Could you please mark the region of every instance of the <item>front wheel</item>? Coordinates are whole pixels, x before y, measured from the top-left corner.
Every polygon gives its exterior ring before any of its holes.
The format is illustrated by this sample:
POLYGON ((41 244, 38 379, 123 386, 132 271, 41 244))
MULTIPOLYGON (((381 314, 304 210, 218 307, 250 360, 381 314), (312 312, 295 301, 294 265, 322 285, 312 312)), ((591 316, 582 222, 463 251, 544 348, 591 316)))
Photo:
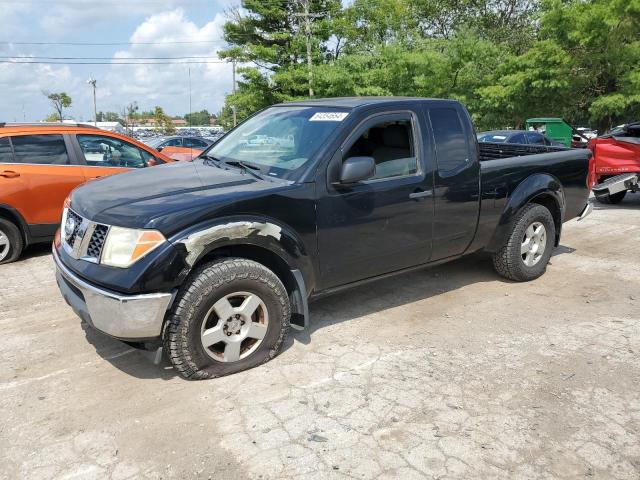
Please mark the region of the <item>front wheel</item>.
POLYGON ((493 255, 493 262, 495 270, 502 276, 511 280, 520 281, 528 281, 540 277, 545 271, 555 243, 555 226, 553 218, 549 210, 542 205, 534 204, 527 204, 519 213, 514 223, 513 229, 505 245, 493 255))
POLYGON ((13 223, 3 218, 0 218, 0 264, 10 263, 18 259, 20 256, 24 247, 23 239, 19 228, 13 223))
POLYGON ((275 356, 281 349, 289 329, 290 319, 290 304, 286 290, 279 278, 264 266, 254 261, 238 258, 228 258, 206 264, 196 269, 187 280, 176 297, 164 331, 164 347, 176 369, 186 379, 202 379, 226 375, 248 369, 266 362, 275 356))

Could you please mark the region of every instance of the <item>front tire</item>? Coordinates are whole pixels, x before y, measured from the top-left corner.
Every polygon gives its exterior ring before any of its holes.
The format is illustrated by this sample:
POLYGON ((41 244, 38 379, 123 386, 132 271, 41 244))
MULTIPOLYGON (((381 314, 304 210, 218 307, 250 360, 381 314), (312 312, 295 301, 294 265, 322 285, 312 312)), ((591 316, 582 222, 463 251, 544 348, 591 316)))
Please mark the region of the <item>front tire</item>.
POLYGON ((194 270, 178 293, 164 329, 163 341, 165 350, 174 366, 183 377, 189 379, 203 379, 227 375, 258 366, 268 361, 279 353, 288 333, 290 322, 290 302, 284 285, 273 272, 257 262, 239 258, 228 258, 205 264, 194 270))
POLYGON ((3 218, 0 218, 0 264, 11 263, 19 258, 24 248, 24 242, 19 228, 12 222, 3 218))
POLYGON ((516 281, 529 281, 539 277, 545 272, 555 244, 555 226, 553 218, 549 210, 542 205, 534 204, 529 204, 522 208, 515 220, 512 231, 505 245, 493 255, 493 262, 496 272, 508 279, 516 281))

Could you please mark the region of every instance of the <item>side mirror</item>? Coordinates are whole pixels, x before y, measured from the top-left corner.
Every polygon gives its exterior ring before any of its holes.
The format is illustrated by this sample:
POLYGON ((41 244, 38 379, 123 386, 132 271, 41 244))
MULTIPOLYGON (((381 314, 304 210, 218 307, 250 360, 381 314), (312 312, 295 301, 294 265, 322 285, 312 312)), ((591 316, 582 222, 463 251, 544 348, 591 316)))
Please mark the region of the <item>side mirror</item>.
POLYGON ((148 166, 156 166, 158 163, 156 159, 154 158, 150 159, 149 159, 147 163, 148 166))
POLYGON ((158 147, 157 146, 156 151, 161 152, 163 152, 161 151, 165 148, 163 147, 158 147))
POLYGON ((361 156, 356 157, 351 157, 345 160, 342 165, 339 183, 342 184, 352 184, 372 177, 375 173, 375 161, 373 157, 361 156))

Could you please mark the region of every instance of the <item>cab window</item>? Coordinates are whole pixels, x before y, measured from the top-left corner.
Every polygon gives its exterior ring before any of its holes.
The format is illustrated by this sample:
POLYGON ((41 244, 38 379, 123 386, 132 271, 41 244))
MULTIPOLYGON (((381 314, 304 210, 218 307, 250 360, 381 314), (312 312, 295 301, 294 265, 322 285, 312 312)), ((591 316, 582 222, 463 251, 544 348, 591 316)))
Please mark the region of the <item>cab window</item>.
POLYGON ((454 172, 467 163, 469 158, 469 153, 467 139, 461 119, 456 109, 448 107, 441 108, 431 108, 429 111, 429 117, 432 125, 435 143, 438 168, 441 174, 449 172, 454 172))
POLYGON ((183 139, 181 138, 173 138, 161 143, 159 147, 165 148, 163 147, 181 147, 183 143, 183 139))
POLYGON ((0 163, 14 163, 13 155, 10 142, 8 137, 0 138, 0 163))
POLYGON ((384 179, 415 174, 418 170, 411 124, 409 119, 389 121, 383 121, 374 124, 364 132, 351 146, 343 158, 345 159, 357 156, 368 156, 374 158, 376 166, 375 175, 369 180, 384 179))
POLYGON ((149 159, 150 155, 137 147, 133 145, 116 138, 106 136, 92 135, 77 135, 77 139, 81 149, 85 157, 86 163, 91 166, 137 168, 146 167, 149 159))
POLYGON ((541 145, 545 145, 545 139, 543 135, 539 133, 535 132, 527 132, 527 137, 530 144, 541 145))
POLYGON ((16 136, 12 137, 13 150, 16 163, 54 165, 66 165, 70 164, 69 158, 63 137, 62 135, 27 135, 25 136, 16 136))
POLYGON ((207 147, 207 143, 201 140, 193 138, 185 138, 184 141, 184 145, 185 147, 194 148, 201 148, 203 149, 207 147))

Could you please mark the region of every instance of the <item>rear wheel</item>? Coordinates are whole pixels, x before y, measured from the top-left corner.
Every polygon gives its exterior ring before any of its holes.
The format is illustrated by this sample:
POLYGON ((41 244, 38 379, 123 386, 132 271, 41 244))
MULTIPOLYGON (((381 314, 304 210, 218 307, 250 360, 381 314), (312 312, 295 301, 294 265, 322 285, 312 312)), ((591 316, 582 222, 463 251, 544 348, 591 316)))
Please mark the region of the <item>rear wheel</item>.
POLYGON ((167 322, 164 335, 164 346, 173 364, 182 376, 189 379, 202 379, 221 376, 251 368, 266 362, 279 353, 289 329, 290 313, 289 299, 285 287, 275 274, 258 262, 237 258, 230 258, 206 264, 195 270, 179 292, 167 322))
POLYGON ((607 204, 617 204, 621 202, 625 198, 627 191, 623 191, 615 194, 596 196, 596 198, 600 203, 607 204))
POLYGON ((528 281, 540 277, 545 271, 555 243, 555 226, 553 218, 548 209, 538 204, 529 204, 522 208, 514 223, 513 229, 505 245, 493 255, 494 268, 502 276, 515 281, 528 281))
POLYGON ((0 217, 0 264, 10 263, 18 259, 24 247, 23 239, 19 229, 15 224, 10 221, 0 217))

